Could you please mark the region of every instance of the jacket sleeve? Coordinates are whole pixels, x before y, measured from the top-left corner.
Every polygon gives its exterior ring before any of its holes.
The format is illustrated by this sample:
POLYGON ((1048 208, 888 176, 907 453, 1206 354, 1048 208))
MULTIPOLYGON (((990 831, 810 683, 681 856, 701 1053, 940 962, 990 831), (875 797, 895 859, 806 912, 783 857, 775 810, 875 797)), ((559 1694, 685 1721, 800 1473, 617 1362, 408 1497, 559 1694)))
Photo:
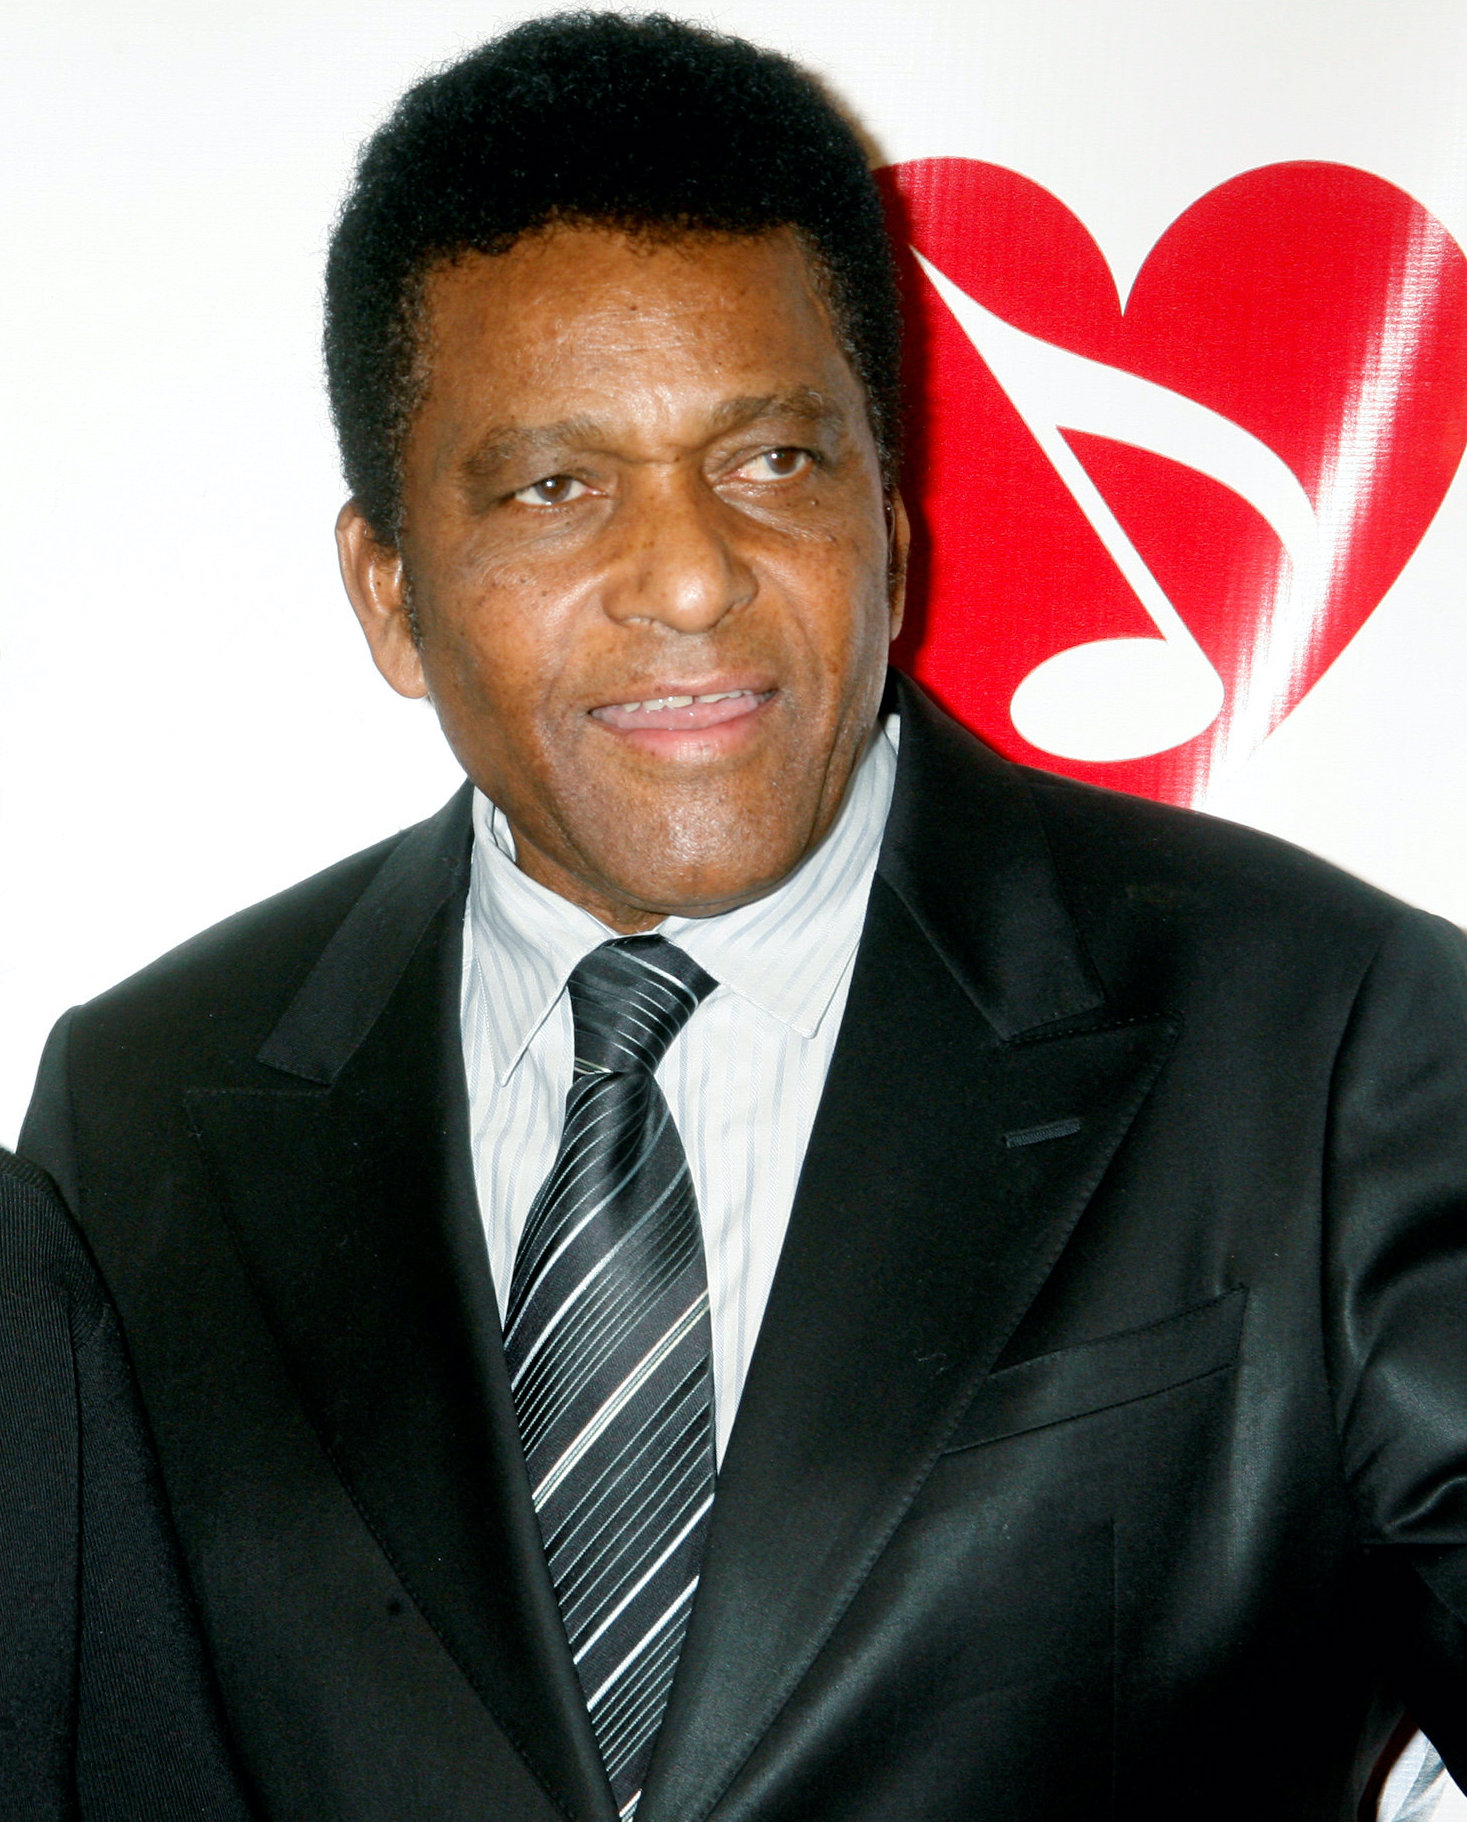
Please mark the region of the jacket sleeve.
POLYGON ((247 1822, 249 1812, 234 1765, 117 1318, 83 1242, 39 1169, 0 1151, 0 1608, 5 1614, 5 1650, 0 1653, 0 1712, 10 1744, 0 1756, 0 1815, 86 1822, 247 1822))
POLYGON ((1359 990, 1334 1071, 1324 1180, 1324 1336, 1344 1472, 1354 1504, 1368 1566, 1363 1599, 1389 1676, 1459 1782, 1467 1783, 1467 942, 1452 925, 1409 912, 1387 934, 1359 990))
POLYGON ((216 1689, 183 1582, 183 1571, 114 1310, 109 1303, 77 1352, 76 1380, 80 1414, 81 1623, 77 1683, 77 1785, 82 1822, 162 1822, 162 1818, 209 1818, 211 1822, 246 1822, 248 1812, 231 1759, 216 1689))
POLYGON ((80 1209, 80 1187, 68 1072, 68 1055, 75 1008, 60 1019, 47 1040, 18 1143, 19 1153, 41 1168, 50 1178, 66 1205, 75 1213, 80 1209))

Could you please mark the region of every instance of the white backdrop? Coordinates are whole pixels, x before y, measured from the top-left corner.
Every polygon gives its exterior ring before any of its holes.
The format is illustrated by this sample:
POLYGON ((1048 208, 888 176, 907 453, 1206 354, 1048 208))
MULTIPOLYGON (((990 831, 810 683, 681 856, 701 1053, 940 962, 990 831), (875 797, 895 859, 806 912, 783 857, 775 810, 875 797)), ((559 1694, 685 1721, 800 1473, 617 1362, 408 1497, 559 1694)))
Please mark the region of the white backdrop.
MULTIPOLYGON (((330 527, 341 493, 318 374, 318 293, 324 239, 357 143, 411 79, 532 9, 452 0, 256 0, 247 7, 206 0, 11 0, 0 35, 0 574, 0 920, 0 1137, 13 1141, 45 1031, 58 1014, 212 921, 431 810, 457 780, 427 711, 391 696, 370 667, 336 579, 330 527)), ((1158 235, 1200 195, 1239 172, 1283 160, 1329 160, 1364 168, 1407 190, 1467 246, 1467 8, 1458 0, 902 0, 731 0, 695 16, 791 52, 827 75, 863 117, 888 161, 958 155, 1013 168, 1060 197, 1099 242, 1123 294, 1158 235)), ((1414 900, 1467 924, 1467 611, 1467 482, 1460 473, 1414 558, 1340 659, 1209 807, 1287 836, 1414 900)))
MULTIPOLYGON (((0 1137, 14 1138, 43 1035, 56 1015, 204 925, 422 814, 455 783, 427 711, 392 697, 372 673, 336 580, 330 526, 341 493, 318 379, 318 303, 321 250, 356 144, 410 79, 530 10, 451 0, 261 0, 247 8, 189 0, 12 0, 0 44, 0 549, 0 842, 8 873, 0 904, 0 1137)), ((1124 289, 1160 232, 1198 196, 1240 170, 1285 159, 1331 159, 1381 174, 1411 193, 1467 245, 1467 10, 1454 0, 909 0, 899 9, 852 0, 738 0, 697 15, 799 55, 850 97, 890 161, 953 154, 1009 166, 1050 189, 1089 227, 1124 289)), ((1456 835, 1467 786, 1466 482, 1460 475, 1414 559, 1344 655, 1211 807, 1294 839, 1467 924, 1467 847, 1456 835)))

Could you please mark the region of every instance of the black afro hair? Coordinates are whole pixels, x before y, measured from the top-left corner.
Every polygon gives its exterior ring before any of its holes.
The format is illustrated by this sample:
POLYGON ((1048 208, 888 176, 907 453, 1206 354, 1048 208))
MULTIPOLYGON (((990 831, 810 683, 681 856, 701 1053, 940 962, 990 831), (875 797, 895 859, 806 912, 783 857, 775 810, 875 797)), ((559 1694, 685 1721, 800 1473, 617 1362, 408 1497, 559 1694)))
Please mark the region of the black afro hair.
POLYGON ((433 266, 466 252, 504 252, 525 234, 558 222, 607 224, 633 234, 761 233, 789 226, 805 248, 845 352, 864 387, 887 482, 895 481, 900 426, 900 308, 880 203, 858 135, 813 78, 783 57, 664 16, 578 12, 549 16, 519 26, 411 89, 365 147, 333 235, 326 273, 325 355, 329 391, 348 487, 376 536, 390 546, 399 536, 401 449, 421 383, 418 356, 423 283, 433 266))

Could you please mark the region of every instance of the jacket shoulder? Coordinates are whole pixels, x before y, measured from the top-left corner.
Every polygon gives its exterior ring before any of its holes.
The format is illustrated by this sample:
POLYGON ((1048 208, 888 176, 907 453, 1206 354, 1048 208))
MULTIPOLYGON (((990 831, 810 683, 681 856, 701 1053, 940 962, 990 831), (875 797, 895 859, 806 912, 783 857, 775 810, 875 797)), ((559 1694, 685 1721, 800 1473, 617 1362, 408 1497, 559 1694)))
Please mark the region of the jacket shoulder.
POLYGON ((1016 770, 1027 787, 1068 890, 1084 895, 1087 884, 1123 891, 1133 904, 1209 910, 1231 917, 1244 910, 1268 917, 1326 918, 1380 931, 1413 909, 1383 890, 1288 841, 1202 811, 1161 803, 1020 766, 1016 770))
POLYGON ((1343 1006, 1351 1000, 1379 956, 1441 982, 1461 975, 1467 950, 1457 928, 1283 839, 1198 811, 1174 807, 1035 771, 1020 769, 1049 846, 1067 908, 1103 979, 1162 986, 1203 973, 1218 990, 1270 1003, 1291 983, 1309 983, 1343 1006))
POLYGON ((97 1273, 83 1242, 50 1177, 36 1165, 0 1147, 0 1299, 6 1300, 6 1317, 12 1328, 18 1319, 18 1309, 28 1312, 32 1326, 44 1320, 41 1313, 49 1307, 64 1313, 75 1334, 84 1336, 93 1331, 105 1308, 97 1273))
POLYGON ((126 1070, 146 1062, 148 1069, 196 1063, 204 1055, 223 1062, 250 1060, 307 979, 329 941, 401 846, 445 818, 440 816, 404 830, 209 928, 67 1015, 67 1046, 72 1065, 126 1070))
POLYGON ((1143 942, 1194 931, 1218 939, 1285 939, 1286 932, 1328 927, 1373 941, 1402 918, 1431 921, 1381 890, 1283 840, 1202 811, 1181 808, 1022 765, 1005 758, 904 677, 897 676, 894 705, 902 712, 902 762, 908 797, 902 801, 902 772, 892 807, 908 849, 943 853, 946 868, 941 887, 989 895, 993 868, 1014 852, 1027 853, 1025 865, 1010 874, 1018 889, 1035 895, 1057 887, 1065 907, 1082 929, 1120 920, 1143 942))

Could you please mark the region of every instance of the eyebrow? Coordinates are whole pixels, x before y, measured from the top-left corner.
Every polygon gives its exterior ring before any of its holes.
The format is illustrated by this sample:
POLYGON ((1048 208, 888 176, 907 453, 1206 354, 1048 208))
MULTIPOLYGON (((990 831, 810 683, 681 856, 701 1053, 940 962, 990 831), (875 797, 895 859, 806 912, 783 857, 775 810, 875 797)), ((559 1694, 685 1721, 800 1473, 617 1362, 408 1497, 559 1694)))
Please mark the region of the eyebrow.
MULTIPOLYGON (((471 481, 486 478, 508 460, 557 454, 570 447, 597 447, 608 439, 607 428, 589 415, 579 415, 541 426, 497 426, 489 430, 464 458, 460 469, 471 481)), ((712 437, 765 418, 793 419, 816 429, 834 429, 844 424, 845 414, 840 407, 814 388, 800 388, 787 394, 749 395, 725 400, 710 413, 708 434, 712 437)))

